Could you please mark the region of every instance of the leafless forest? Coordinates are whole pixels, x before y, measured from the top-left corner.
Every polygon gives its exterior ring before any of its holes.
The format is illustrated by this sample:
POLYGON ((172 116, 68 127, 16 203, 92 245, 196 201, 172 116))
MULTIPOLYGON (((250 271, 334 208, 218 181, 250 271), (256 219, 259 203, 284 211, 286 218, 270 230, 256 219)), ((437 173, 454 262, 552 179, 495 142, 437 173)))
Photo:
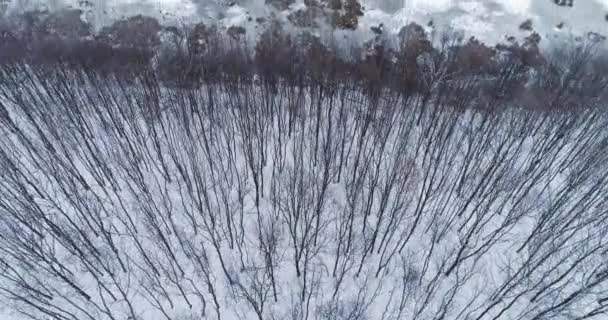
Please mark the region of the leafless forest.
MULTIPOLYGON (((346 49, 308 34, 288 35, 277 26, 265 32, 254 47, 244 45, 243 30, 233 30, 227 35, 201 24, 187 30, 164 30, 164 41, 142 31, 120 32, 125 22, 93 39, 81 40, 38 31, 2 34, 0 73, 0 305, 13 319, 94 320, 196 320, 200 319, 389 320, 606 319, 608 312, 608 76, 607 57, 590 43, 540 53, 536 36, 523 43, 490 48, 479 42, 445 36, 437 47, 416 25, 408 25, 394 42, 379 31, 373 41, 346 49)), ((152 21, 139 17, 151 31, 162 32, 152 21)))

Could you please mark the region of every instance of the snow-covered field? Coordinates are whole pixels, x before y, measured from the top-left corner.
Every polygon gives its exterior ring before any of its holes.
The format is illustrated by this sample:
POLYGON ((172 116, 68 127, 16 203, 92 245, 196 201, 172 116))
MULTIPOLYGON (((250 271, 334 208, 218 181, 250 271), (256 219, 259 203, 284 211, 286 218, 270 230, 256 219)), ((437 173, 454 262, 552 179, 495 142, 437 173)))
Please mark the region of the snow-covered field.
MULTIPOLYGON (((492 0, 360 0, 364 15, 360 17, 357 32, 369 37, 371 27, 383 23, 388 32, 396 33, 404 26, 413 21, 425 27, 432 20, 433 27, 427 27, 428 31, 443 32, 447 30, 462 32, 468 37, 473 36, 489 44, 505 42, 507 37, 512 36, 520 40, 529 35, 531 31, 519 30, 519 25, 530 18, 534 30, 547 40, 542 42, 542 46, 549 46, 578 38, 587 39, 590 31, 608 37, 608 0, 574 0, 572 7, 555 5, 554 0, 510 0, 506 1, 492 0)), ((17 12, 26 8, 42 7, 56 9, 67 6, 81 8, 90 13, 89 20, 98 28, 119 19, 139 14, 152 16, 169 25, 175 25, 203 21, 210 24, 218 24, 227 28, 231 26, 242 26, 255 35, 261 28, 255 18, 269 18, 273 15, 287 23, 286 18, 289 14, 307 7, 303 0, 296 0, 285 10, 281 11, 262 0, 242 0, 238 1, 218 0, 92 0, 88 1, 70 0, 11 0, 10 11, 17 12)), ((319 32, 326 32, 321 25, 319 32)))
POLYGON ((144 319, 580 319, 608 312, 608 271, 606 265, 608 218, 608 115, 600 102, 567 111, 530 110, 500 104, 488 109, 475 108, 479 99, 438 88, 429 99, 386 91, 379 95, 366 95, 358 85, 269 87, 257 82, 208 84, 197 90, 163 88, 152 76, 121 80, 73 71, 38 72, 3 69, 0 86, 0 290, 7 319, 144 319))
MULTIPOLYGON (((168 55, 155 54, 146 73, 117 77, 131 60, 124 56, 119 69, 108 63, 105 75, 81 68, 49 67, 44 59, 19 64, 0 60, 0 319, 107 320, 289 319, 298 320, 434 320, 605 319, 608 315, 608 121, 603 64, 586 55, 596 47, 559 47, 607 30, 608 1, 575 0, 573 7, 556 6, 553 1, 363 0, 357 30, 328 31, 326 24, 312 31, 328 44, 344 44, 353 69, 337 60, 306 60, 274 42, 258 56, 239 61, 239 46, 220 52, 205 35, 198 44, 206 54, 188 49, 183 71, 167 68, 181 46, 164 41, 149 52, 167 50, 168 55), (441 47, 441 31, 462 31, 491 45, 504 41, 508 35, 520 40, 538 31, 543 48, 558 47, 564 50, 544 51, 541 63, 534 59, 535 50, 493 51, 486 47, 441 47), (411 21, 420 24, 437 50, 423 49, 426 40, 394 36, 411 21), (204 68, 206 81, 194 88, 172 87, 171 77, 188 79, 204 68), (358 51, 381 22, 386 32, 358 51), (404 50, 388 54, 372 44, 397 44, 404 50), (532 31, 518 26, 529 18, 532 31), (314 70, 296 69, 309 63, 314 70)), ((163 25, 180 25, 202 21, 225 28, 242 25, 253 40, 267 26, 256 18, 275 16, 287 32, 296 31, 287 16, 308 6, 300 0, 281 12, 259 0, 236 1, 231 7, 222 1, 164 0, 81 1, 11 1, 8 14, 44 5, 54 11, 67 5, 88 7, 83 17, 98 29, 118 19, 140 14, 156 17, 163 25)), ((217 43, 241 44, 227 38, 217 43)))

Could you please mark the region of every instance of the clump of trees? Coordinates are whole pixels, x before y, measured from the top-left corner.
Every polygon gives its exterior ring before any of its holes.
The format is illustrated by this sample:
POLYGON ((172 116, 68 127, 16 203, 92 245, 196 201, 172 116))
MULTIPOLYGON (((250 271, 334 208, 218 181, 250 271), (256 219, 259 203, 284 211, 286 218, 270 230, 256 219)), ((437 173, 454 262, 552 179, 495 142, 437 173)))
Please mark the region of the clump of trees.
MULTIPOLYGON (((237 26, 220 31, 215 26, 202 23, 184 27, 163 27, 153 18, 140 15, 119 20, 93 34, 90 25, 84 22, 80 10, 65 9, 56 12, 40 11, 26 12, 17 22, 15 27, 5 28, 2 34, 2 61, 26 60, 30 63, 51 63, 59 60, 113 72, 125 67, 127 72, 149 70, 155 72, 166 85, 198 86, 204 76, 207 80, 226 76, 232 71, 232 78, 257 74, 266 80, 277 71, 287 78, 301 77, 302 81, 319 76, 320 71, 354 77, 372 87, 392 86, 395 91, 418 92, 425 90, 439 77, 469 76, 474 74, 479 78, 496 78, 504 65, 514 63, 520 66, 516 73, 524 78, 528 69, 542 69, 545 62, 539 48, 540 36, 533 32, 523 42, 489 47, 473 38, 465 42, 455 39, 445 40, 442 48, 434 48, 423 27, 415 23, 403 27, 395 39, 376 28, 375 37, 365 44, 353 46, 352 52, 360 52, 350 57, 329 48, 332 44, 317 40, 311 48, 301 41, 308 35, 289 34, 283 31, 279 22, 272 20, 266 25, 254 48, 247 47, 246 30, 237 26), (305 47, 329 54, 327 58, 310 58, 305 47), (331 61, 335 66, 318 70, 315 64, 328 64, 319 60, 331 61)), ((334 10, 359 11, 360 7, 355 2, 341 3, 334 10)), ((310 8, 332 8, 339 4, 309 3, 310 8)))
POLYGON ((3 37, 8 41, 3 41, 4 53, 1 62, 18 61, 24 61, 37 64, 52 64, 57 61, 64 61, 73 64, 86 64, 90 67, 102 68, 115 71, 119 68, 125 67, 129 69, 133 67, 142 68, 149 65, 160 44, 159 32, 162 28, 156 19, 139 15, 116 21, 112 25, 105 27, 97 33, 93 33, 91 25, 83 20, 83 12, 78 9, 62 9, 53 11, 41 10, 27 11, 9 20, 4 28, 3 37))
POLYGON ((155 18, 139 15, 116 21, 111 26, 103 28, 96 37, 100 41, 121 48, 132 48, 149 50, 153 50, 156 46, 160 45, 159 33, 161 29, 160 23, 155 18))

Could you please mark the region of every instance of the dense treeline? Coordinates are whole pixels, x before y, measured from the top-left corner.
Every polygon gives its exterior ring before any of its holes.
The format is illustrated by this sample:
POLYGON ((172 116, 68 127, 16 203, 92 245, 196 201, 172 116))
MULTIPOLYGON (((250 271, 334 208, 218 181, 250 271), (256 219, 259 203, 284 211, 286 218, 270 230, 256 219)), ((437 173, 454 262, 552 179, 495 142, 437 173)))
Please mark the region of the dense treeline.
POLYGON ((0 301, 18 316, 35 319, 355 319, 600 319, 608 314, 608 197, 608 112, 606 108, 606 65, 592 45, 568 48, 541 55, 536 34, 523 43, 491 48, 473 39, 465 41, 446 36, 437 48, 417 24, 406 26, 395 40, 377 30, 375 39, 363 45, 347 47, 306 34, 289 36, 275 23, 251 48, 239 29, 228 35, 210 26, 164 29, 145 17, 133 17, 83 39, 56 35, 31 37, 2 34, 15 42, 1 42, 21 54, 5 55, 0 66, 0 276, 0 301), (126 33, 130 20, 142 28, 126 33))
POLYGON ((24 63, 34 66, 54 68, 55 63, 61 62, 63 68, 86 68, 109 74, 129 76, 153 71, 164 85, 172 87, 196 87, 211 81, 247 81, 255 77, 271 84, 278 81, 298 83, 354 81, 372 91, 386 88, 407 94, 428 94, 437 83, 476 79, 474 84, 486 99, 521 99, 534 105, 542 101, 553 107, 562 100, 546 96, 566 89, 572 77, 566 73, 581 73, 585 78, 576 97, 596 97, 603 89, 603 76, 607 70, 605 53, 598 54, 594 43, 578 44, 566 53, 560 48, 544 55, 538 47, 542 37, 533 32, 521 43, 511 39, 506 43, 490 47, 473 38, 465 40, 458 36, 445 34, 439 39, 431 39, 421 26, 413 23, 406 26, 396 35, 386 34, 381 25, 371 29, 376 36, 363 44, 341 43, 328 37, 321 38, 306 31, 296 34, 285 33, 278 21, 272 21, 253 46, 248 41, 245 28, 233 27, 223 30, 201 23, 180 28, 162 26, 153 18, 140 15, 121 20, 96 32, 92 31, 91 26, 81 20, 80 10, 65 10, 56 12, 38 11, 27 12, 18 20, 0 25, 0 64, 6 65, 24 63), (579 55, 576 71, 567 69, 571 54, 579 55), (505 88, 511 91, 508 95, 500 91, 505 88), (555 85, 564 87, 556 91, 555 85))
POLYGON ((467 40, 443 34, 441 40, 431 39, 421 26, 413 23, 402 28, 398 35, 386 34, 382 25, 371 28, 376 37, 363 44, 339 44, 334 40, 323 40, 307 31, 296 34, 286 34, 277 20, 270 20, 254 49, 247 40, 245 28, 233 27, 223 30, 202 23, 180 27, 163 27, 155 18, 139 15, 119 20, 95 32, 91 25, 82 20, 82 10, 63 9, 51 12, 43 10, 27 11, 18 16, 0 21, 0 63, 21 62, 31 64, 51 64, 59 60, 70 64, 114 72, 126 69, 156 69, 166 81, 179 81, 187 85, 200 81, 204 71, 207 82, 217 71, 224 75, 233 72, 245 77, 264 73, 262 60, 268 60, 286 76, 302 75, 306 78, 325 77, 325 73, 333 73, 332 77, 351 77, 383 86, 391 85, 403 90, 425 90, 420 74, 437 65, 444 65, 451 76, 466 74, 497 78, 507 65, 517 65, 519 74, 531 68, 556 73, 555 66, 550 64, 539 50, 540 35, 533 32, 520 44, 510 38, 508 44, 489 47, 472 38, 467 40), (240 66, 237 71, 233 64, 240 66))

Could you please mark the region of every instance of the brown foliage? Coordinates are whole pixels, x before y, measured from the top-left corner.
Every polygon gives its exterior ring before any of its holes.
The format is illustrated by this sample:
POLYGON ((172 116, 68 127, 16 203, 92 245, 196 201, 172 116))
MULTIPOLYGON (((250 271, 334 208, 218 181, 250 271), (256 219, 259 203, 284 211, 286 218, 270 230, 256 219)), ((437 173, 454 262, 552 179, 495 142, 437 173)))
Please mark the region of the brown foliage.
POLYGON ((527 19, 527 20, 520 24, 519 28, 522 30, 528 31, 532 31, 533 27, 533 23, 531 19, 527 19))
POLYGON ((402 28, 398 34, 400 43, 398 52, 396 52, 396 59, 395 72, 399 80, 399 85, 400 89, 409 92, 419 91, 420 87, 420 79, 419 74, 420 70, 418 64, 418 57, 425 53, 431 53, 433 49, 432 45, 427 36, 422 26, 415 23, 412 23, 402 28))
MULTIPOLYGON (((363 14, 361 5, 358 0, 345 0, 343 6, 341 3, 338 8, 344 8, 344 10, 336 9, 333 14, 333 24, 336 28, 343 29, 356 29, 358 25, 358 17, 362 16, 363 14)), ((332 7, 336 7, 336 4, 332 4, 332 7)))
POLYGON ((478 41, 476 38, 470 38, 466 44, 459 48, 456 59, 457 63, 461 70, 470 71, 481 71, 490 69, 492 67, 495 50, 478 41))
POLYGON ((160 38, 158 33, 162 29, 160 23, 154 18, 141 15, 137 15, 129 18, 117 21, 108 27, 104 27, 100 32, 97 39, 111 45, 126 48, 152 49, 160 44, 160 38))
POLYGON ((263 32, 255 48, 255 63, 262 79, 274 85, 277 80, 275 75, 280 75, 290 78, 294 78, 294 64, 293 57, 296 56, 296 49, 290 36, 286 34, 278 21, 272 21, 270 27, 263 32))

